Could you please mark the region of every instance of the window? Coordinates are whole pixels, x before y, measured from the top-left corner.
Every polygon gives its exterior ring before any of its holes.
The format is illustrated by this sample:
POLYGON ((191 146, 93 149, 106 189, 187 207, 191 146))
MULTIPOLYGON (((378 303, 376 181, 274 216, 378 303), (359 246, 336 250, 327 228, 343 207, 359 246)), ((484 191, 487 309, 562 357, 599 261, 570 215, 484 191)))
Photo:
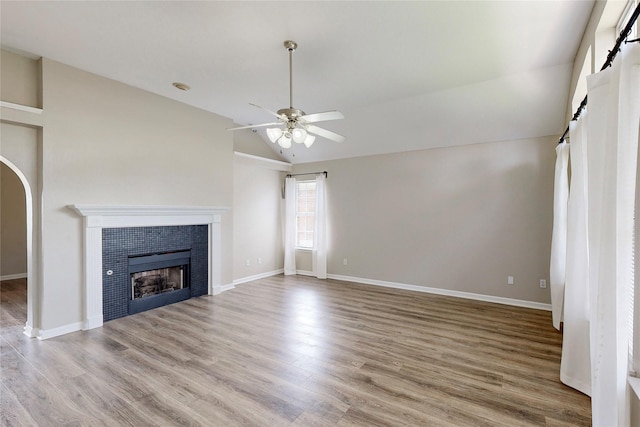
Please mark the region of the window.
POLYGON ((298 181, 296 184, 296 248, 313 249, 315 217, 316 191, 316 181, 298 181))
MULTIPOLYGON (((627 5, 616 27, 616 33, 617 35, 621 34, 623 30, 629 21, 639 3, 639 0, 630 0, 627 5)), ((636 21, 626 39, 627 40, 632 40, 636 39, 639 35, 638 29, 640 25, 639 21, 636 21)))
MULTIPOLYGON (((630 289, 629 327, 629 364, 632 375, 636 376, 640 374, 640 289, 636 284, 640 282, 636 276, 640 274, 640 270, 635 268, 635 260, 640 259, 637 254, 640 250, 640 220, 639 216, 640 212, 640 179, 637 179, 636 186, 636 201, 635 214, 634 241, 632 264, 632 270, 630 289)), ((621 34, 636 9, 640 3, 640 0, 630 0, 627 5, 624 12, 621 17, 616 28, 616 34, 621 34)), ((636 40, 640 35, 640 23, 636 20, 625 40, 636 40)))
MULTIPOLYGON (((637 285, 640 283, 640 269, 635 268, 635 261, 639 259, 640 245, 640 173, 636 171, 636 199, 634 225, 634 242, 632 265, 632 281, 630 284, 630 292, 631 296, 630 300, 629 339, 629 350, 630 370, 634 376, 640 375, 640 286, 637 285)), ((619 35, 640 3, 640 0, 630 0, 620 20, 617 29, 619 35)), ((632 40, 637 39, 640 35, 640 22, 637 20, 633 26, 626 40, 632 40)))

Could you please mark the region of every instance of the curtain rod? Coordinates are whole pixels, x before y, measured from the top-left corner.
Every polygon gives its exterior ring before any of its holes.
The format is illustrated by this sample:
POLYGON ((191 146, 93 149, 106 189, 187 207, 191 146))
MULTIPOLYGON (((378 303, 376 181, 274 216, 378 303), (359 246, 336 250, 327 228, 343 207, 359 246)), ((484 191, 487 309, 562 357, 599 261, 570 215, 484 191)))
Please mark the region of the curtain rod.
POLYGON ((322 171, 320 172, 314 172, 304 173, 292 174, 288 174, 287 173, 286 178, 298 176, 307 175, 317 175, 324 174, 326 179, 328 176, 328 172, 326 171, 322 171))
MULTIPOLYGON (((284 177, 287 178, 305 175, 319 175, 324 174, 326 179, 328 176, 328 172, 326 171, 322 171, 320 172, 301 173, 295 174, 288 174, 284 177)), ((283 180, 282 191, 282 199, 285 199, 285 180, 283 180)))
MULTIPOLYGON (((617 39, 613 49, 609 51, 606 61, 600 71, 602 71, 611 66, 613 60, 619 51, 621 46, 631 31, 640 14, 640 2, 629 19, 629 20, 617 39)), ((587 102, 588 96, 585 96, 572 118, 571 121, 577 120, 586 106, 587 102)), ((563 134, 559 139, 558 144, 563 142, 569 132, 569 127, 568 125, 563 134)), ((640 39, 629 40, 628 43, 636 42, 640 41, 640 39)))

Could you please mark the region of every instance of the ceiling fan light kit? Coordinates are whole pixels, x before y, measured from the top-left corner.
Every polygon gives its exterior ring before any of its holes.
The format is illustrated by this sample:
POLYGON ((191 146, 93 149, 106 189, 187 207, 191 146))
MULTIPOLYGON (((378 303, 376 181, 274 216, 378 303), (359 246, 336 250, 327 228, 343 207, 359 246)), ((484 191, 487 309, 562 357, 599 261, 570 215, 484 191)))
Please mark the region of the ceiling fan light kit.
POLYGON ((266 131, 268 137, 271 142, 274 143, 282 136, 283 132, 283 130, 279 128, 267 128, 266 131))
POLYGON ((262 109, 279 118, 279 122, 244 126, 228 129, 229 130, 234 130, 270 126, 279 126, 284 125, 284 128, 278 127, 270 127, 266 129, 268 139, 273 143, 277 142, 279 146, 286 149, 292 147, 292 141, 298 144, 304 144, 308 149, 314 142, 317 135, 338 142, 342 142, 345 140, 344 136, 311 124, 316 122, 343 119, 344 117, 339 111, 331 111, 308 114, 301 110, 293 107, 292 64, 292 54, 297 47, 297 43, 288 39, 284 44, 289 54, 289 62, 290 104, 289 108, 278 109, 277 113, 255 104, 249 104, 262 109))
POLYGON ((301 128, 295 128, 292 132, 294 142, 299 143, 304 143, 304 145, 308 147, 307 148, 311 146, 315 140, 315 136, 308 134, 308 133, 305 129, 301 128))
POLYGON ((278 139, 278 143, 281 147, 286 149, 291 147, 292 145, 292 141, 290 133, 286 132, 278 139))
POLYGON ((298 127, 291 130, 287 129, 286 132, 279 128, 267 128, 266 132, 269 139, 272 143, 278 143, 283 148, 291 148, 291 140, 296 143, 303 144, 308 148, 315 142, 315 136, 311 135, 303 127, 298 127))

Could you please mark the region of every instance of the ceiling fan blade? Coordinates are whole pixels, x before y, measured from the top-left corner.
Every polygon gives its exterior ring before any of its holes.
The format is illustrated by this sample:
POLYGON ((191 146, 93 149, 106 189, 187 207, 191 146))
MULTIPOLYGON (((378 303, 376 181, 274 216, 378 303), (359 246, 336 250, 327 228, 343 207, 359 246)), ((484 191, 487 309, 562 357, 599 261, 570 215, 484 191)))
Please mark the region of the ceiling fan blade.
POLYGON ((273 123, 268 123, 253 125, 242 126, 233 128, 232 128, 225 129, 231 131, 245 129, 268 126, 275 126, 282 125, 282 123, 280 122, 275 122, 273 123))
POLYGON ((249 105, 259 108, 263 110, 284 121, 288 120, 287 119, 287 117, 285 115, 274 112, 264 107, 257 105, 258 104, 249 103, 249 105))
POLYGON ((331 111, 316 113, 307 114, 299 118, 306 123, 312 123, 316 122, 333 120, 344 119, 344 115, 338 111, 333 110, 335 111, 331 111))
POLYGON ((334 132, 318 127, 314 125, 310 125, 306 127, 307 131, 311 133, 331 140, 337 142, 341 143, 345 141, 345 137, 334 132))

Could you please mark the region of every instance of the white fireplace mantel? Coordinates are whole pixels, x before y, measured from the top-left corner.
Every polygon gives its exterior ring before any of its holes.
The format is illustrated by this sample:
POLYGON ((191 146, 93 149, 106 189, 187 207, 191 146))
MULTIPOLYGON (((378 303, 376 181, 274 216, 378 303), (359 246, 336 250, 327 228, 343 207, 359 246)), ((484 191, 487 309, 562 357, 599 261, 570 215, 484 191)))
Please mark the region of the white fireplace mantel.
POLYGON ((231 209, 227 207, 176 206, 106 205, 75 204, 68 207, 84 217, 84 277, 85 281, 83 329, 87 330, 102 326, 103 322, 102 277, 102 228, 137 227, 190 225, 208 225, 209 232, 208 265, 208 282, 209 295, 219 294, 222 286, 221 279, 221 215, 231 209))

